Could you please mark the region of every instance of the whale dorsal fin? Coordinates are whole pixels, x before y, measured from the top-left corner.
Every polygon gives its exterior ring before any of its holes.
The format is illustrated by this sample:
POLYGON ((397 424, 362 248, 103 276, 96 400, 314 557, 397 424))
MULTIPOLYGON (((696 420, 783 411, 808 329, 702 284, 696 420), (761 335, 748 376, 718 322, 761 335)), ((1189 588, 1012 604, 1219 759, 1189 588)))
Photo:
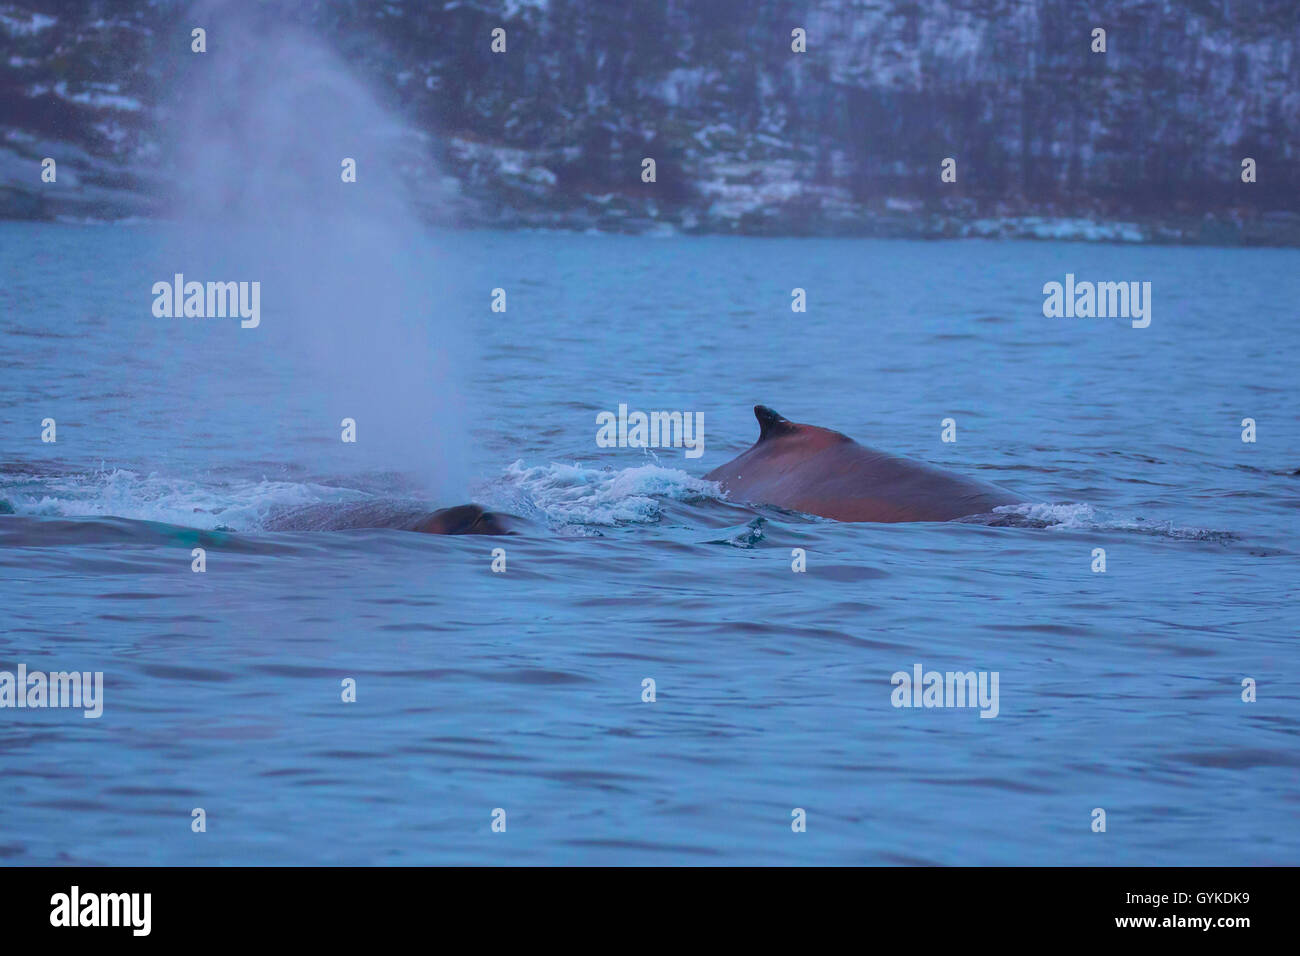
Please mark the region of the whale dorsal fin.
POLYGON ((795 431, 798 426, 791 422, 769 407, 762 405, 755 405, 754 412, 760 426, 759 442, 795 431))

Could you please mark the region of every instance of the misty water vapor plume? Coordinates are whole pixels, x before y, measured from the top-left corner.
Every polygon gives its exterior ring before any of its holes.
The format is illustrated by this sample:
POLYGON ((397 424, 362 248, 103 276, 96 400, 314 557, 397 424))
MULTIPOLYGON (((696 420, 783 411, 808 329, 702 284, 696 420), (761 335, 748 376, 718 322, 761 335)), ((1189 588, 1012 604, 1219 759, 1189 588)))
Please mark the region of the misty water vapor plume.
POLYGON ((190 21, 206 30, 207 52, 180 54, 174 61, 175 94, 163 132, 176 178, 169 204, 172 228, 154 266, 162 278, 182 271, 187 281, 260 281, 260 326, 248 330, 225 320, 175 322, 168 333, 172 374, 183 376, 199 417, 210 411, 211 428, 236 426, 267 446, 269 460, 281 446, 318 441, 305 465, 321 474, 401 473, 427 494, 448 499, 464 494, 462 379, 467 344, 447 304, 464 300, 449 290, 450 269, 441 263, 432 235, 413 213, 401 176, 404 154, 422 143, 320 39, 278 19, 273 9, 241 3, 199 3, 190 21), (357 444, 341 442, 342 420, 356 420, 357 444), (205 353, 217 349, 238 367, 213 368, 205 353), (356 182, 343 181, 344 159, 356 160, 356 182))

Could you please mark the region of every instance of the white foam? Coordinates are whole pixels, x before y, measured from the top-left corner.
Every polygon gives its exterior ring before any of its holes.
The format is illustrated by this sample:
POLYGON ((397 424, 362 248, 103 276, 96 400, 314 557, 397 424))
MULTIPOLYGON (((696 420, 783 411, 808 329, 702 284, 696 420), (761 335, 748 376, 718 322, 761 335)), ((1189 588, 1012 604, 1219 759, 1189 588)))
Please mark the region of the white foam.
POLYGON ((993 510, 998 514, 1008 514, 1021 516, 1035 523, 1041 523, 1046 527, 1071 530, 1097 528, 1100 523, 1097 511, 1090 505, 1082 503, 1026 503, 999 507, 993 510))
POLYGON ((143 475, 123 468, 98 473, 44 477, 28 489, 11 489, 7 494, 16 514, 51 517, 111 516, 166 523, 207 530, 223 528, 239 531, 258 531, 269 511, 285 507, 366 497, 360 493, 320 485, 268 480, 220 483, 211 485, 153 474, 143 475))
MULTIPOLYGON (((317 484, 268 480, 203 482, 118 469, 86 474, 46 476, 8 486, 0 496, 8 499, 17 514, 52 517, 111 516, 166 523, 207 530, 219 528, 245 532, 261 530, 268 515, 286 508, 322 503, 358 501, 373 497, 365 492, 317 484)), ((539 519, 557 527, 647 524, 659 521, 663 499, 686 501, 723 497, 717 485, 678 470, 649 463, 619 470, 560 463, 529 467, 517 460, 496 480, 478 489, 474 499, 496 509, 539 519)), ((431 508, 462 503, 462 501, 430 502, 431 508)))
POLYGON ((1086 503, 1028 503, 995 508, 995 514, 1019 516, 1027 523, 1051 530, 1084 530, 1134 532, 1167 537, 1200 540, 1224 540, 1233 538, 1232 533, 1177 525, 1167 520, 1156 521, 1099 510, 1086 503))
POLYGON ((688 501, 722 497, 717 483, 691 476, 682 470, 647 464, 619 470, 558 463, 529 467, 518 460, 506 469, 501 481, 487 493, 500 496, 524 495, 549 522, 559 525, 574 524, 609 526, 625 523, 651 523, 660 519, 661 499, 688 501))

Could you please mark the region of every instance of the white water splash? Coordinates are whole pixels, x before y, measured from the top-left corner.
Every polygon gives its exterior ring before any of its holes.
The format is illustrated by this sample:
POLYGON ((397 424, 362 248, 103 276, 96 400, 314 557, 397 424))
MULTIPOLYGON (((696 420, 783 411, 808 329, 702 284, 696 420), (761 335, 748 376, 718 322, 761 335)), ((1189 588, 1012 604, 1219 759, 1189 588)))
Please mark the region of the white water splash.
POLYGON ((507 468, 502 479, 484 490, 494 505, 505 510, 520 502, 555 525, 581 525, 612 526, 624 523, 653 523, 660 519, 662 499, 688 501, 722 497, 718 485, 714 482, 694 477, 681 470, 648 464, 618 470, 557 463, 530 467, 517 461, 507 468))
POLYGON ((1235 536, 1228 532, 1176 525, 1171 521, 1152 521, 1139 517, 1112 513, 1085 503, 1028 503, 995 508, 994 514, 1022 519, 1025 525, 1053 531, 1106 531, 1135 532, 1165 537, 1199 540, 1229 540, 1235 536))
POLYGON ((269 514, 281 508, 326 502, 357 500, 368 497, 362 493, 315 484, 268 480, 220 482, 213 485, 155 474, 141 474, 128 470, 118 469, 98 473, 50 476, 5 491, 15 514, 44 517, 117 517, 165 523, 206 530, 258 531, 269 514))

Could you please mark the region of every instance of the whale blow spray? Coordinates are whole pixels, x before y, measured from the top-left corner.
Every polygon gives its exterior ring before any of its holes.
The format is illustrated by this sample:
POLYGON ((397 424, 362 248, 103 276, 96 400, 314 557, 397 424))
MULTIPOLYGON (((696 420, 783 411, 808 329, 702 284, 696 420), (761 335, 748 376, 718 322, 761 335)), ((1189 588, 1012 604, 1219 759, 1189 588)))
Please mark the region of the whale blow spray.
MULTIPOLYGON (((172 220, 143 293, 155 284, 151 353, 163 352, 171 387, 189 397, 172 428, 200 455, 199 432, 215 447, 223 432, 237 431, 241 447, 265 449, 265 461, 292 461, 318 475, 400 475, 403 488, 459 501, 466 489, 461 379, 469 343, 456 331, 466 324, 451 313, 465 298, 447 287, 453 270, 442 264, 432 235, 413 213, 402 171, 421 140, 398 121, 323 42, 293 26, 265 19, 276 14, 240 3, 203 3, 193 14, 207 28, 206 52, 192 52, 183 36, 170 70, 176 92, 162 135, 176 176, 168 203, 172 220), (260 283, 258 322, 195 321, 187 307, 174 315, 160 286, 175 275, 194 280, 196 311, 203 291, 236 283, 260 283), (355 423, 349 441, 343 422, 355 423)), ((188 299, 184 288, 172 291, 178 304, 188 299)))

